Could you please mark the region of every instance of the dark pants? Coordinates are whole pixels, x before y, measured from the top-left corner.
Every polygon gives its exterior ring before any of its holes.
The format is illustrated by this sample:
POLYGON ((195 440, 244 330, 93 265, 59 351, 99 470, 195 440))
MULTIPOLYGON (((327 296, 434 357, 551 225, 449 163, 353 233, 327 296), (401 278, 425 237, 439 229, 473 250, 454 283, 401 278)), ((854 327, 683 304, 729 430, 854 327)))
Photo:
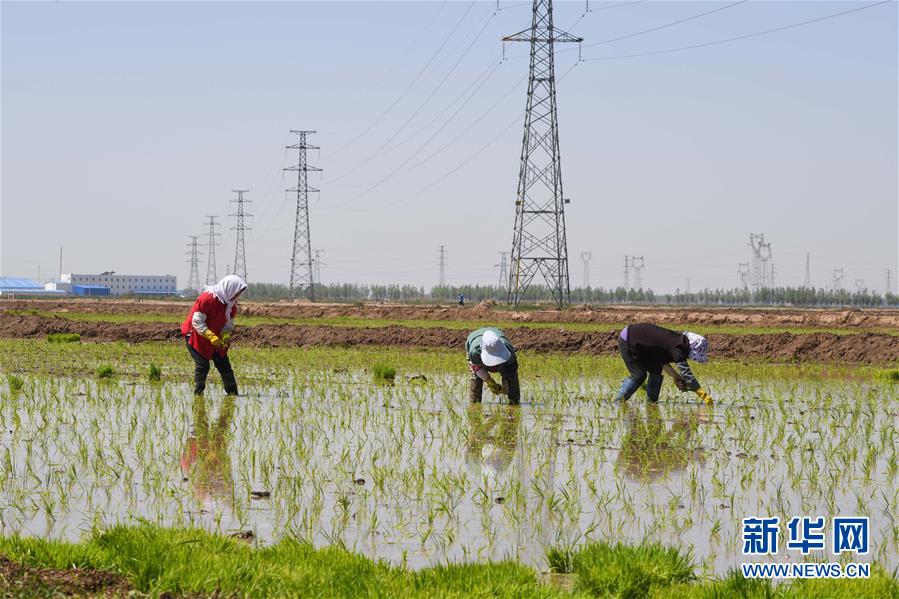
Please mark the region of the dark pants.
MULTIPOLYGON (((518 405, 520 402, 520 389, 517 364, 515 367, 503 369, 499 371, 501 378, 503 390, 508 397, 510 405, 518 405)), ((469 392, 469 398, 472 403, 480 403, 482 399, 484 381, 473 372, 470 379, 469 392)))
POLYGON ((647 397, 651 402, 657 402, 663 380, 661 372, 661 367, 649 369, 637 363, 630 354, 628 343, 619 338, 618 345, 623 360, 630 374, 623 382, 616 398, 620 401, 624 401, 630 398, 649 376, 646 389, 647 397))
MULTIPOLYGON (((227 395, 238 395, 237 383, 227 355, 223 355, 216 351, 213 353, 212 360, 220 374, 222 379, 225 391, 227 395)), ((204 392, 206 385, 206 381, 210 368, 210 360, 206 359, 190 345, 189 341, 185 338, 188 350, 195 363, 194 381, 195 381, 194 393, 198 395, 204 392)))

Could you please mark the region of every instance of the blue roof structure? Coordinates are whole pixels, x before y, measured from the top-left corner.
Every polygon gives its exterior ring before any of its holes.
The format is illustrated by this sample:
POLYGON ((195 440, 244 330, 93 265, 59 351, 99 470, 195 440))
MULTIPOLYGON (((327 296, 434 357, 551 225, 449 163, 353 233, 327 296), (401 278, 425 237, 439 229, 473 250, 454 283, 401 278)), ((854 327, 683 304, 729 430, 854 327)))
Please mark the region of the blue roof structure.
POLYGON ((0 289, 12 291, 23 290, 43 290, 43 286, 33 280, 27 278, 9 277, 0 277, 0 289))

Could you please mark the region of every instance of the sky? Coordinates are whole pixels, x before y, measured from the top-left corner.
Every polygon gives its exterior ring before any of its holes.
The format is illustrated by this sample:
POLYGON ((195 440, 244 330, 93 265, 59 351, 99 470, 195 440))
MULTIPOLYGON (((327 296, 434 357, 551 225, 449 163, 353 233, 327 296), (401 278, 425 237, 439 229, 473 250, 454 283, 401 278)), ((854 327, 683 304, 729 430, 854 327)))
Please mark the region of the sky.
MULTIPOLYGON (((448 283, 496 284, 500 254, 511 248, 528 70, 527 44, 499 40, 530 26, 530 3, 461 0, 442 2, 1 2, 0 18, 0 275, 56 279, 61 246, 64 273, 174 274, 186 286, 189 235, 207 235, 206 215, 216 215, 225 224, 215 258, 219 277, 235 258, 233 189, 249 189, 246 259, 250 282, 288 282, 296 198, 283 190, 295 184, 291 129, 315 130, 308 162, 324 171, 310 175, 312 248, 320 250, 322 282, 399 283, 430 287, 438 281, 438 245, 446 245, 448 283)), ((813 286, 830 287, 834 268, 843 268, 845 288, 861 285, 883 292, 888 268, 896 291, 899 234, 897 190, 897 3, 891 2, 822 21, 724 43, 704 44, 770 30, 873 4, 869 2, 650 2, 555 2, 555 25, 584 38, 583 44, 557 44, 556 65, 559 130, 572 287, 584 282, 583 252, 590 251, 589 278, 592 286, 621 286, 625 254, 645 257, 644 285, 658 291, 738 287, 737 263, 750 261, 749 234, 764 233, 772 245, 777 285, 802 285, 808 252, 813 286)))

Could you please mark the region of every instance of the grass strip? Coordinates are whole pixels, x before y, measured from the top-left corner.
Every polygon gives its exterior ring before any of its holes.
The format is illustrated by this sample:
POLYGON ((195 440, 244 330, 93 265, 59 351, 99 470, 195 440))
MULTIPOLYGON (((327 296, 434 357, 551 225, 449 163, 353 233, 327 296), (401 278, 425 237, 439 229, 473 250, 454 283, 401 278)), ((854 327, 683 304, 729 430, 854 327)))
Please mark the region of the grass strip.
POLYGON ((414 571, 357 555, 338 547, 315 548, 305 541, 290 537, 265 548, 254 548, 230 538, 196 529, 171 529, 145 524, 134 527, 116 526, 104 531, 94 531, 80 544, 15 536, 0 537, 0 554, 31 567, 60 569, 87 568, 123 575, 138 591, 157 597, 168 594, 200 596, 277 597, 321 596, 336 597, 613 597, 624 598, 651 597, 721 597, 768 598, 833 597, 851 599, 895 597, 899 594, 899 581, 875 564, 870 579, 797 581, 776 585, 766 581, 751 581, 734 572, 721 579, 696 580, 689 556, 654 543, 633 546, 598 543, 586 545, 571 556, 574 589, 544 585, 534 569, 509 561, 474 564, 450 564, 414 571))

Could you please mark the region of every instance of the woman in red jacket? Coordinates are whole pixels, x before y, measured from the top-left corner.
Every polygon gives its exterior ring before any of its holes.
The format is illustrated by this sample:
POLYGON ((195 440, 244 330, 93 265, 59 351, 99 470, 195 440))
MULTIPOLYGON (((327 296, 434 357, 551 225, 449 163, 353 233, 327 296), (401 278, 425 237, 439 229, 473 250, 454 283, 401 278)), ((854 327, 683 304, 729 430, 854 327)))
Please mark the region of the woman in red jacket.
POLYGON ((227 355, 236 312, 236 301, 248 285, 237 275, 228 275, 215 285, 207 288, 197 299, 181 327, 181 334, 185 337, 189 352, 195 363, 195 382, 194 393, 200 395, 205 389, 207 376, 210 368, 209 362, 212 360, 221 376, 226 394, 237 396, 238 392, 235 377, 227 355))

